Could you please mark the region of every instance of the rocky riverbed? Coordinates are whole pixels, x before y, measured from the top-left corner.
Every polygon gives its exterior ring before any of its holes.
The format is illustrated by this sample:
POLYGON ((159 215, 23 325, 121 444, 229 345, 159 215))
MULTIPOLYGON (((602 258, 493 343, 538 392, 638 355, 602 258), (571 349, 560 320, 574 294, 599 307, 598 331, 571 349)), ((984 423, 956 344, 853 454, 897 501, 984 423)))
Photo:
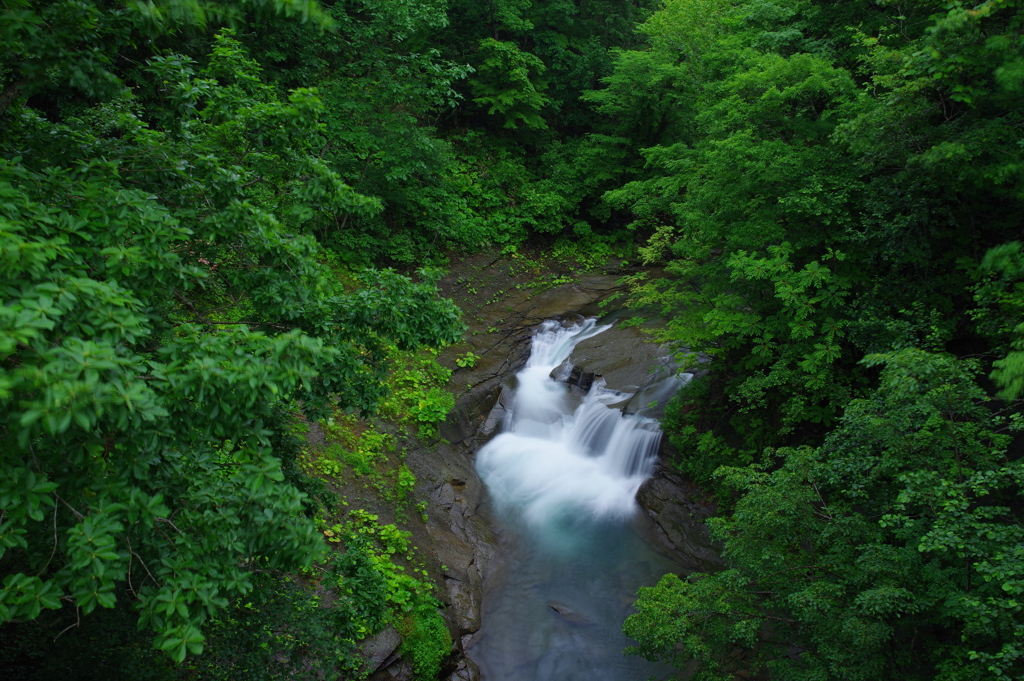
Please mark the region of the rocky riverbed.
MULTIPOLYGON (((481 678, 472 658, 472 646, 480 628, 485 585, 492 572, 502 569, 500 545, 486 499, 486 491, 474 467, 474 453, 497 433, 515 390, 515 373, 528 359, 532 331, 542 320, 570 316, 607 316, 622 323, 631 312, 600 304, 620 292, 620 272, 550 277, 537 286, 523 286, 531 274, 511 259, 491 259, 481 256, 458 267, 442 283, 446 294, 454 296, 466 312, 468 343, 449 350, 441 360, 456 368, 449 387, 457 394, 456 406, 440 429, 440 440, 411 447, 405 459, 419 481, 416 497, 427 500, 426 523, 409 522, 421 554, 427 556, 430 572, 440 587, 455 648, 444 678, 463 681, 481 678), (455 367, 454 357, 470 351, 480 358, 473 367, 455 367)), ((603 380, 608 387, 637 395, 622 405, 626 411, 644 409, 657 418, 664 400, 659 403, 655 388, 675 373, 675 367, 663 357, 667 354, 636 326, 615 327, 578 345, 557 378, 585 390, 593 380, 603 380)), ((712 569, 720 563, 702 521, 713 509, 701 493, 661 465, 636 496, 650 521, 641 523, 643 538, 686 570, 712 569)), ((399 642, 394 630, 387 630, 363 644, 375 681, 411 679, 411 667, 396 654, 399 642)))

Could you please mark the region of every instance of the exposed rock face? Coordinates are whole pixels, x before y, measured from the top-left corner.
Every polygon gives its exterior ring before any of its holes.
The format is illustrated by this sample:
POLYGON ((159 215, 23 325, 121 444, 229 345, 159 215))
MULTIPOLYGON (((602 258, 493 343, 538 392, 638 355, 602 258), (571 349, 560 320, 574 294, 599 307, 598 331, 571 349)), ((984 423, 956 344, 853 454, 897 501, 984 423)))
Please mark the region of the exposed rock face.
POLYGON ((715 512, 715 506, 706 499, 706 495, 691 484, 659 463, 650 479, 644 482, 637 494, 637 502, 653 520, 658 529, 658 537, 666 548, 686 567, 694 571, 711 571, 720 569, 724 566, 719 554, 720 548, 712 541, 704 520, 715 512))
MULTIPOLYGON (((577 344, 565 362, 550 373, 552 378, 576 387, 587 393, 596 380, 601 380, 606 388, 629 394, 627 401, 621 406, 625 414, 637 413, 659 419, 663 416, 665 406, 674 394, 694 377, 704 374, 705 370, 696 368, 686 373, 680 373, 680 368, 667 349, 654 342, 651 336, 639 328, 616 326, 577 344)), ((697 357, 697 365, 709 362, 710 358, 702 354, 697 357)))
POLYGON ((597 335, 582 341, 576 345, 566 363, 554 370, 551 375, 556 378, 566 365, 570 366, 567 382, 577 385, 584 390, 588 390, 595 377, 603 378, 608 389, 633 393, 649 383, 656 376, 652 372, 664 366, 660 360, 667 352, 652 341, 648 335, 636 327, 623 328, 616 326, 597 335))
POLYGON ((502 371, 492 374, 474 386, 457 399, 455 408, 440 428, 440 436, 454 445, 461 444, 475 448, 483 444, 498 431, 503 416, 512 403, 510 398, 516 385, 515 373, 525 364, 529 356, 530 332, 525 330, 511 340, 507 361, 502 363, 502 371))
POLYGON ((361 653, 366 662, 366 670, 372 673, 384 666, 386 662, 390 662, 389 658, 394 654, 401 642, 400 634, 392 627, 388 627, 378 634, 363 641, 360 646, 361 653))
MULTIPOLYGON (((486 508, 481 506, 485 488, 475 471, 472 454, 498 432, 516 392, 515 374, 527 361, 533 328, 541 321, 576 309, 592 315, 599 312, 593 304, 616 289, 615 277, 595 277, 521 301, 506 324, 504 336, 488 347, 475 348, 481 356, 475 367, 456 370, 452 385, 470 385, 456 400, 456 407, 440 428, 441 443, 408 451, 407 462, 421 484, 420 498, 428 498, 426 531, 431 550, 439 565, 447 616, 454 644, 446 681, 479 681, 480 671, 464 653, 481 627, 482 583, 493 568, 496 542, 486 508)), ((598 377, 610 388, 634 395, 624 397, 623 410, 660 418, 667 397, 680 383, 675 365, 663 359, 667 353, 636 328, 613 328, 577 345, 558 378, 586 391, 598 377)), ((662 469, 642 487, 637 499, 659 528, 657 539, 685 565, 695 570, 712 569, 720 563, 702 522, 711 510, 699 502, 685 482, 662 469)), ((371 678, 377 681, 392 681, 410 678, 411 667, 392 652, 371 678)), ((563 618, 584 626, 587 622, 561 603, 551 602, 550 607, 563 618)))
MULTIPOLYGON (((484 492, 483 484, 477 475, 472 460, 475 451, 498 432, 507 409, 511 406, 516 386, 515 374, 528 359, 533 328, 539 322, 570 310, 591 305, 614 290, 616 277, 590 277, 580 283, 552 290, 522 301, 515 311, 516 324, 499 341, 485 350, 474 368, 458 370, 453 380, 473 383, 456 401, 456 407, 440 428, 441 444, 409 452, 407 462, 427 490, 428 505, 426 529, 430 537, 433 553, 441 567, 447 613, 454 641, 453 668, 449 669, 447 681, 479 681, 479 668, 462 654, 480 628, 482 585, 493 558, 496 544, 489 520, 480 507, 484 492)), ((387 681, 401 678, 405 668, 390 660, 374 677, 387 681)))
POLYGON ((456 670, 449 675, 448 681, 477 681, 480 677, 480 671, 476 664, 468 658, 463 656, 459 661, 456 670))
POLYGON ((397 658, 395 661, 380 669, 376 673, 369 677, 369 681, 412 681, 414 678, 414 672, 411 663, 405 659, 397 658))
POLYGON ((454 643, 453 650, 455 668, 447 678, 463 681, 476 681, 480 678, 476 666, 464 658, 463 647, 480 628, 480 619, 483 576, 492 557, 496 543, 489 521, 479 513, 484 490, 483 484, 477 476, 470 455, 475 449, 475 437, 472 442, 464 441, 460 444, 440 444, 427 450, 409 452, 407 462, 423 484, 430 485, 426 529, 429 535, 433 554, 441 570, 440 597, 449 605, 446 614, 454 643))

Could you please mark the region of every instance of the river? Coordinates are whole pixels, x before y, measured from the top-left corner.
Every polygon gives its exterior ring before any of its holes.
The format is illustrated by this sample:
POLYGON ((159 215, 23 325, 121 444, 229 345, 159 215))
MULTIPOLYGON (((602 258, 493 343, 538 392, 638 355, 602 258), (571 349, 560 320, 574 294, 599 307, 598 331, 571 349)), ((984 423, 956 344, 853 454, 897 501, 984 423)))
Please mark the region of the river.
POLYGON ((501 564, 485 582, 481 629, 467 653, 480 667, 483 681, 633 681, 663 676, 672 669, 621 653, 631 643, 620 631, 638 587, 653 584, 665 573, 682 569, 642 538, 651 531, 650 520, 640 513, 634 496, 654 465, 661 434, 656 420, 639 415, 624 416, 619 408, 630 395, 606 389, 598 379, 585 396, 549 375, 568 358, 575 344, 609 328, 591 319, 572 322, 545 321, 534 335, 529 360, 517 376, 516 396, 499 435, 481 448, 476 457, 477 470, 486 484, 501 539, 501 564))

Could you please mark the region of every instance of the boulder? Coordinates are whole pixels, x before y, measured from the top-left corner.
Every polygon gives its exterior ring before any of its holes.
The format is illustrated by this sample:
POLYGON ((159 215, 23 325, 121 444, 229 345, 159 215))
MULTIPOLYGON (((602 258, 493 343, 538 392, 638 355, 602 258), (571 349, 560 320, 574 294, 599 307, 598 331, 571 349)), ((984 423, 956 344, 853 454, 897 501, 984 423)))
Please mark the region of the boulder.
POLYGON ((394 662, 379 670, 370 677, 368 681, 412 681, 415 677, 411 663, 403 658, 397 658, 394 662))
POLYGON ((708 527, 703 521, 715 512, 715 507, 699 489, 659 464, 650 478, 642 484, 637 494, 637 501, 654 522, 658 530, 658 537, 666 547, 670 549, 684 566, 695 571, 710 571, 722 569, 724 564, 720 556, 721 547, 711 540, 708 527))
POLYGON ((361 642, 360 649, 365 662, 367 672, 372 673, 379 669, 397 649, 402 641, 398 631, 392 627, 388 627, 375 636, 370 637, 361 642))
POLYGON ((461 657, 456 668, 446 679, 446 681, 480 681, 480 673, 479 669, 475 663, 467 657, 461 657))
MULTIPOLYGON (((603 378, 607 389, 634 393, 654 378, 652 372, 665 366, 660 360, 668 353, 637 327, 613 327, 577 344, 565 364, 569 364, 568 380, 587 390, 596 377, 603 378)), ((552 378, 567 373, 563 365, 552 372, 552 378)))
POLYGON ((552 601, 548 603, 548 607, 564 619, 575 624, 583 625, 592 624, 589 620, 567 604, 559 601, 552 601))

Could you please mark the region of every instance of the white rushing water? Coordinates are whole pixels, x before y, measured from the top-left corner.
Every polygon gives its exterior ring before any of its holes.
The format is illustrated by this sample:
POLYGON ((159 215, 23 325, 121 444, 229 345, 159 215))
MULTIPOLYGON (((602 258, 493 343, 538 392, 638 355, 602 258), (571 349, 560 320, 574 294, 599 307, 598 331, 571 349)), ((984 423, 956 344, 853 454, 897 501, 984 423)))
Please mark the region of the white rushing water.
POLYGON ((569 387, 552 379, 550 373, 567 359, 576 343, 608 329, 591 319, 578 323, 544 322, 534 337, 531 355, 524 369, 517 375, 518 386, 512 407, 505 420, 503 431, 478 452, 477 469, 500 510, 518 510, 528 524, 539 530, 567 514, 577 517, 584 513, 595 519, 630 516, 636 509, 635 494, 641 484, 650 474, 661 436, 656 420, 636 415, 623 415, 618 407, 631 395, 606 389, 599 378, 574 409, 569 387))
POLYGON ((631 395, 610 390, 598 379, 585 396, 549 375, 569 357, 576 343, 607 330, 591 319, 573 322, 546 321, 535 334, 530 359, 517 376, 518 387, 500 433, 477 453, 477 469, 488 488, 502 531, 504 549, 500 567, 485 585, 482 627, 467 653, 480 667, 484 681, 629 681, 664 675, 667 669, 635 657, 625 657, 621 651, 630 644, 620 630, 638 586, 653 585, 663 574, 681 569, 671 559, 652 549, 643 537, 651 534, 650 519, 637 512, 636 491, 651 472, 661 436, 656 420, 638 415, 623 415, 621 407, 631 395))

